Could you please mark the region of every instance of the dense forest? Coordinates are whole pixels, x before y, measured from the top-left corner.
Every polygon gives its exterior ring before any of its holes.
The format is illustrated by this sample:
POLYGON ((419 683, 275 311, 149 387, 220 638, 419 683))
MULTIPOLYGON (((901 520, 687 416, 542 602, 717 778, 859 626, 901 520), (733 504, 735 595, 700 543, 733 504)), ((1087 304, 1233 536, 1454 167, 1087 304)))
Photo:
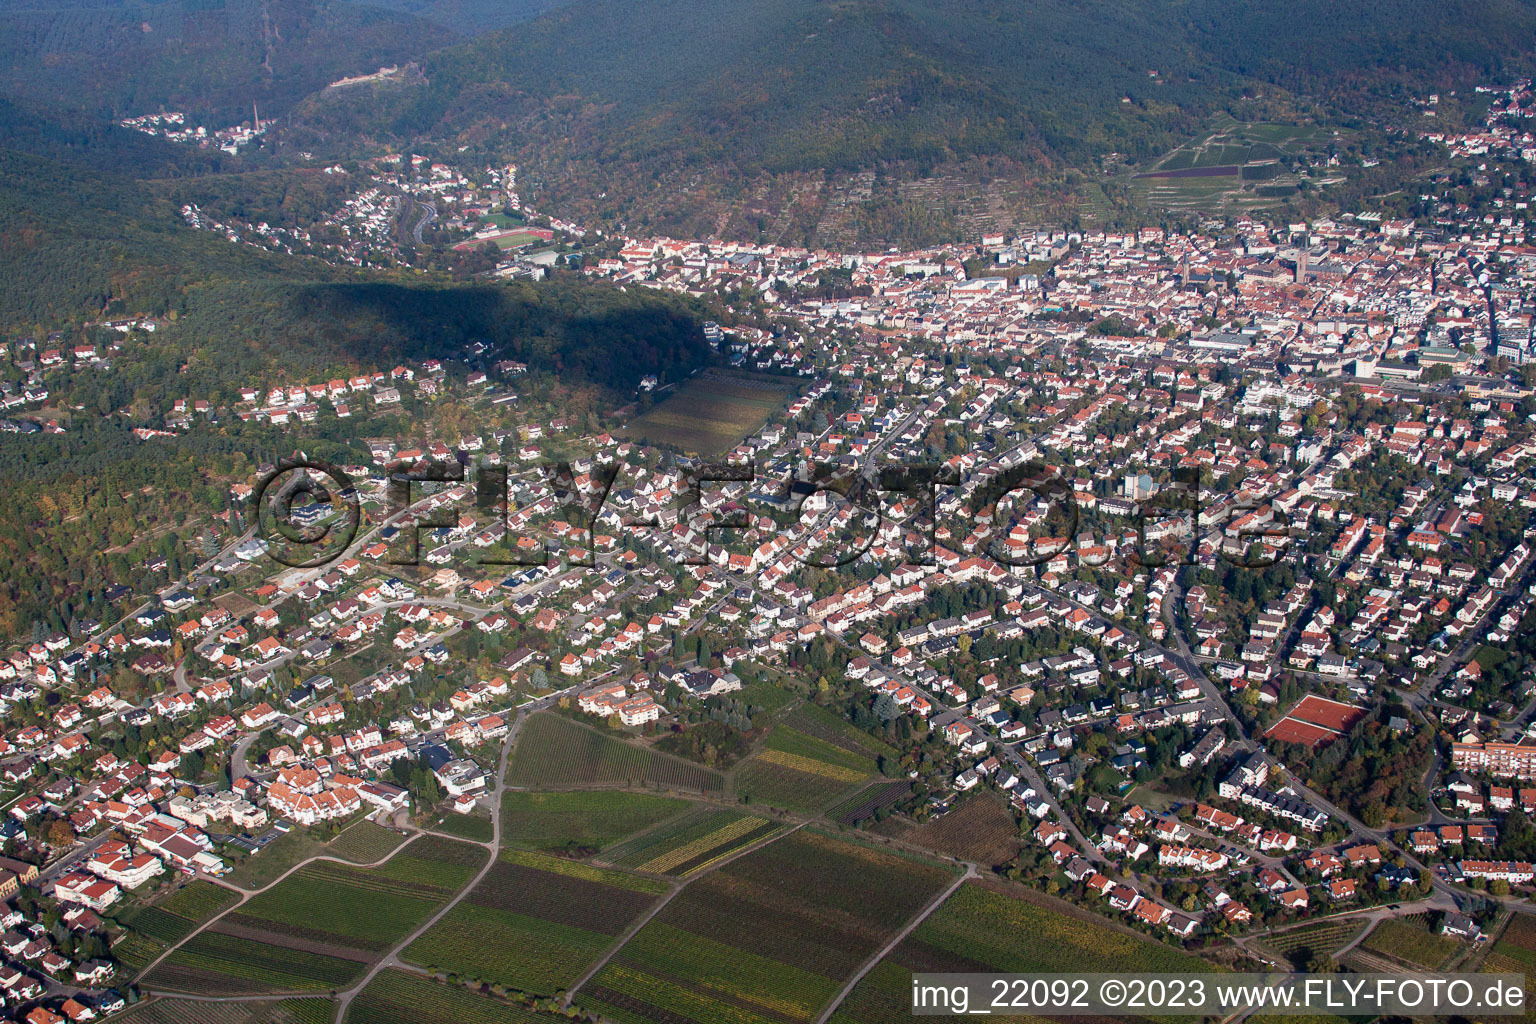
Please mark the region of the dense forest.
POLYGON ((472 35, 503 28, 520 23, 564 5, 572 0, 370 0, 370 6, 407 13, 466 35, 472 35))
POLYGON ((0 5, 0 88, 11 93, 114 118, 170 109, 188 111, 214 128, 251 120, 253 103, 260 106, 263 118, 280 114, 300 98, 340 78, 394 65, 460 38, 451 30, 405 13, 339 0, 265 0, 261 4, 239 0, 138 0, 94 6, 45 0, 0 5))
POLYGON ((1005 6, 971 1, 859 0, 831 5, 813 0, 660 0, 642 5, 586 0, 527 23, 427 55, 417 84, 324 94, 302 104, 284 134, 290 146, 342 151, 360 141, 427 140, 489 158, 514 157, 534 171, 529 177, 562 203, 590 200, 593 213, 612 217, 674 185, 682 202, 756 186, 759 177, 809 172, 830 176, 870 170, 913 178, 963 166, 979 173, 1025 176, 1092 164, 1109 153, 1143 164, 1199 129, 1218 110, 1240 117, 1336 117, 1346 103, 1354 121, 1364 120, 1405 87, 1436 88, 1481 79, 1522 56, 1520 44, 1536 30, 1536 10, 1511 0, 1399 0, 1366 6, 1309 3, 1279 9, 1253 2, 1135 0, 1084 5, 1055 0, 1005 6))
MULTIPOLYGON (((1279 8, 1252 0, 1039 0, 1023 5, 907 0, 653 0, 642 5, 609 0, 382 0, 373 6, 337 0, 165 0, 86 9, 45 0, 0 11, 0 145, 105 168, 115 147, 135 177, 223 174, 408 149, 459 165, 516 161, 526 198, 593 226, 685 235, 773 236, 795 243, 925 244, 973 234, 959 190, 919 199, 904 186, 940 178, 1004 189, 1012 216, 1027 224, 1055 209, 1064 223, 1085 203, 1100 222, 1120 223, 1135 212, 1110 169, 1141 169, 1223 116, 1344 127, 1375 138, 1408 97, 1527 70, 1536 9, 1517 0, 1392 0, 1367 6, 1306 1, 1279 8), (146 140, 131 155, 100 139, 105 118, 174 108, 214 127, 250 119, 252 102, 278 121, 273 134, 238 158, 187 148, 181 158, 146 140), (404 65, 396 78, 336 90, 326 83, 385 65, 404 65), (836 198, 839 189, 861 194, 855 203, 836 198)), ((1428 158, 1397 147, 1372 171, 1351 176, 1337 202, 1394 190, 1428 158)), ((1286 216, 1305 216, 1320 200, 1289 196, 1286 216)))

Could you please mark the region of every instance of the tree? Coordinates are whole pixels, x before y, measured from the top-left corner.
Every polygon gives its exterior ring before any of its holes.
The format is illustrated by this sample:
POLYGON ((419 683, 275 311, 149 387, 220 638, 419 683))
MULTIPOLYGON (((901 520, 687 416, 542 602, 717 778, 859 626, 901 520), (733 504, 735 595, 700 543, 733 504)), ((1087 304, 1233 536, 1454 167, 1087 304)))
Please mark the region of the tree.
POLYGON ((1309 957, 1306 964, 1306 972, 1316 974, 1329 974, 1338 972, 1338 965, 1329 954, 1321 952, 1314 952, 1309 957))
POLYGON ((76 832, 67 819, 59 818, 50 823, 47 834, 47 840, 52 847, 63 848, 73 844, 76 838, 76 832))

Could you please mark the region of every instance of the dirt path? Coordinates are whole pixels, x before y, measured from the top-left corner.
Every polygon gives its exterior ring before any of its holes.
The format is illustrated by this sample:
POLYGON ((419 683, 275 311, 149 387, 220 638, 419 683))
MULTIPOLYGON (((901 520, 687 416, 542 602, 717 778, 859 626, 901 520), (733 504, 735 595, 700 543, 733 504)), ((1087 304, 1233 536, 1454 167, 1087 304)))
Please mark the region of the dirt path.
POLYGON ((731 862, 781 839, 804 827, 809 822, 802 822, 787 830, 775 833, 736 851, 689 879, 674 882, 671 890, 623 932, 602 957, 571 985, 562 1001, 562 1005, 568 1007, 577 991, 600 972, 603 967, 648 923, 689 884, 725 866, 731 862))
POLYGON ((935 911, 956 891, 967 881, 978 876, 975 865, 967 864, 965 872, 954 880, 949 886, 913 917, 901 931, 894 936, 861 966, 816 1018, 815 1024, 825 1024, 861 980, 935 911))

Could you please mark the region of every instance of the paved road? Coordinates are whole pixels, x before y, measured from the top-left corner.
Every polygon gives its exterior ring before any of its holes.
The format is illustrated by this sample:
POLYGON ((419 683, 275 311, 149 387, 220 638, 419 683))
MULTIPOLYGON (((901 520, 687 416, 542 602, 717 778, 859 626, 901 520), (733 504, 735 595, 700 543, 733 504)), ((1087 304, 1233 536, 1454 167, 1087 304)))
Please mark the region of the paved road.
POLYGON ((437 217, 434 204, 423 202, 419 204, 425 209, 423 215, 413 229, 413 239, 417 246, 423 245, 423 230, 437 217))

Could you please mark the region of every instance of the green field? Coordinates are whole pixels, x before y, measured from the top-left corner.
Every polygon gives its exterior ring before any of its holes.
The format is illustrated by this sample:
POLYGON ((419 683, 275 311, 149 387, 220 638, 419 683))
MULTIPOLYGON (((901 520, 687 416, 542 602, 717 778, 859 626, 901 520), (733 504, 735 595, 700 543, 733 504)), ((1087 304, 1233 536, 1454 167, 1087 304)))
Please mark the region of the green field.
POLYGON ((746 704, 760 707, 771 713, 779 711, 797 701, 798 697, 783 686, 771 681, 762 681, 747 684, 737 693, 737 697, 746 704))
POLYGON ((423 1024, 427 1022, 451 1022, 455 1024, 554 1024, 568 1019, 555 1014, 544 1014, 488 996, 483 996, 461 987, 441 983, 396 969, 381 971, 363 990, 348 1008, 348 1024, 423 1024))
POLYGON ((405 951, 410 963, 504 985, 524 993, 552 995, 570 986, 614 942, 615 938, 667 890, 666 883, 534 853, 507 850, 480 885, 405 951))
POLYGON ((503 250, 518 248, 542 240, 540 236, 531 232, 515 232, 511 234, 497 236, 493 240, 497 247, 503 250))
POLYGON ((636 837, 607 851, 602 859, 618 866, 651 873, 682 877, 699 871, 736 851, 782 831, 785 826, 761 817, 724 809, 701 808, 672 822, 636 837))
POLYGON ((911 1020, 911 974, 918 972, 1024 972, 1069 973, 1199 972, 1215 970, 1214 966, 1172 947, 1108 925, 1069 905, 1020 890, 1017 897, 987 885, 967 882, 859 983, 830 1020, 835 1024, 895 1024, 911 1020))
POLYGON ((268 885, 296 864, 313 856, 327 852, 325 839, 317 832, 296 827, 285 834, 281 835, 237 866, 225 877, 225 881, 244 889, 255 890, 268 885))
POLYGON ((771 415, 782 407, 791 390, 788 384, 771 377, 735 377, 707 371, 679 386, 650 410, 630 421, 620 433, 637 441, 670 446, 695 455, 710 457, 730 449, 761 428, 771 415))
MULTIPOLYGON (((786 722, 773 727, 762 751, 739 767, 734 780, 736 792, 750 802, 805 812, 819 812, 869 781, 877 772, 876 763, 867 754, 850 749, 853 741, 838 728, 844 723, 834 718, 829 722, 806 716, 805 721, 833 739, 844 741, 841 745, 802 731, 786 722)), ((791 722, 804 711, 803 706, 790 715, 791 722)))
POLYGON ((624 791, 581 791, 547 792, 508 791, 502 799, 502 845, 538 850, 581 850, 600 851, 623 839, 685 813, 693 804, 686 800, 624 791))
POLYGON ((723 790, 724 778, 720 773, 689 761, 659 753, 615 738, 553 713, 536 713, 524 723, 509 761, 507 781, 510 786, 538 789, 558 789, 585 786, 655 786, 684 791, 717 793, 723 790))
POLYGON ((470 814, 446 813, 436 824, 428 826, 434 830, 475 842, 489 842, 494 836, 493 825, 488 815, 479 812, 477 807, 477 812, 470 814))
POLYGON ((942 866, 802 829, 692 882, 626 944, 578 994, 577 1004, 622 1022, 648 1021, 744 1024, 811 1020, 851 973, 954 877, 942 866))

